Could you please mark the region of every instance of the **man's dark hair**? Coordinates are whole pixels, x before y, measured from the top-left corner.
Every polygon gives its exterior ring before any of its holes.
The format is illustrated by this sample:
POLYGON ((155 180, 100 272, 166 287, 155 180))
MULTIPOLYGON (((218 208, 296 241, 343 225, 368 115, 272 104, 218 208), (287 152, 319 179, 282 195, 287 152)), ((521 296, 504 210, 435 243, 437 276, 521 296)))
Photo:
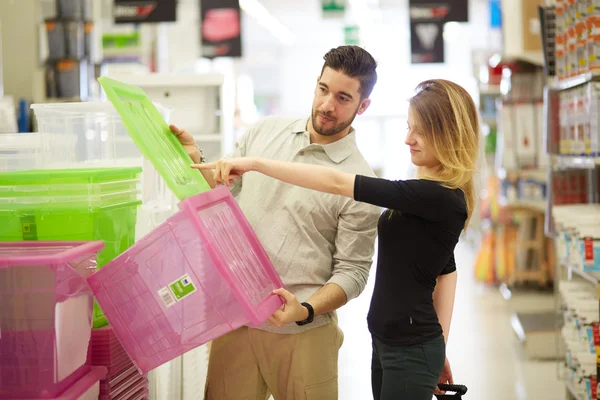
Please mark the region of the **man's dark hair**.
POLYGON ((324 55, 325 62, 321 72, 321 77, 326 66, 338 72, 341 72, 350 77, 360 80, 360 86, 359 90, 362 98, 368 98, 372 92, 377 79, 377 75, 376 71, 377 63, 370 53, 358 46, 351 45, 347 46, 340 46, 331 50, 324 55))

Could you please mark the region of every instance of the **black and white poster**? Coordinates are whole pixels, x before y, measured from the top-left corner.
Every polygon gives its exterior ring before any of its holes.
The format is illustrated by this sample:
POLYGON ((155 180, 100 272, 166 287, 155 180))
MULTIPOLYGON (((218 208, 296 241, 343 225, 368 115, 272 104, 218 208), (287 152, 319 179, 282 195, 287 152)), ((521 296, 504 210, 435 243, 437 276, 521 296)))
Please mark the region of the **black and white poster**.
POLYGON ((447 22, 468 22, 468 0, 410 0, 409 3, 411 20, 433 20, 447 22))
POLYGON ((444 43, 443 36, 444 24, 447 22, 468 22, 468 0, 409 0, 410 30, 411 28, 411 61, 413 64, 422 63, 444 63, 444 43))
POLYGON ((242 57, 240 9, 239 0, 200 0, 201 18, 201 53, 202 57, 210 58, 221 57, 242 57))
POLYGON ((114 0, 113 7, 113 14, 115 23, 145 23, 172 22, 176 21, 176 0, 114 0))
POLYGON ((413 21, 411 20, 410 26, 411 32, 411 63, 415 64, 424 63, 444 63, 443 22, 433 20, 413 21))

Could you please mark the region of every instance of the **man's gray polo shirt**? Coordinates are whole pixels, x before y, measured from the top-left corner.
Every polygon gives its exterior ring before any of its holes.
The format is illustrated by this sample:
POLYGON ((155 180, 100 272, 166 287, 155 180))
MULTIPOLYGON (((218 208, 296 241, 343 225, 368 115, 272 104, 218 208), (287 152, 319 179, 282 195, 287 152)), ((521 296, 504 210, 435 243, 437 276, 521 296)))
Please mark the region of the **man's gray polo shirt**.
MULTIPOLYGON (((285 285, 301 301, 305 301, 327 283, 335 283, 344 290, 349 300, 358 296, 365 287, 372 262, 378 219, 380 212, 379 208, 341 196, 322 193, 294 186, 255 172, 244 174, 241 181, 232 187, 232 191, 285 285)), ((237 142, 232 157, 246 156, 314 164, 337 168, 348 173, 374 176, 373 171, 357 148, 354 130, 334 143, 323 145, 310 143, 310 136, 306 129, 308 119, 295 119, 270 117, 264 119, 245 133, 237 142)), ((260 329, 281 333, 297 333, 328 324, 332 316, 323 315, 315 318, 314 322, 302 327, 292 323, 280 329, 265 325, 260 329)))

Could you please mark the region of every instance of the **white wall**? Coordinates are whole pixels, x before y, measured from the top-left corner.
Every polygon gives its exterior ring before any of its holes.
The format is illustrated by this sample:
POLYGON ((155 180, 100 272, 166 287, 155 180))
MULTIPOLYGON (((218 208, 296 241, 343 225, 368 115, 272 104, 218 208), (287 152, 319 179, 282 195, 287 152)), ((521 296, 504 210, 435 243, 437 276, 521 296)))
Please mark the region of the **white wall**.
POLYGON ((0 0, 0 21, 2 28, 0 36, 2 51, 2 68, 4 88, 4 94, 13 96, 16 102, 22 97, 29 101, 34 101, 44 94, 45 90, 43 80, 43 70, 39 54, 39 23, 41 16, 39 0, 0 0))
MULTIPOLYGON (((445 31, 445 50, 446 60, 444 64, 410 65, 410 34, 408 16, 408 0, 399 0, 394 2, 394 7, 384 11, 381 23, 374 24, 372 37, 363 43, 366 49, 372 53, 379 63, 378 71, 379 79, 372 96, 373 102, 368 114, 404 114, 406 110, 406 100, 420 81, 432 78, 444 78, 452 80, 464 86, 472 93, 477 91, 472 69, 472 50, 486 47, 488 11, 486 0, 470 0, 470 22, 466 24, 447 24, 445 31)), ((312 92, 323 62, 322 57, 326 51, 343 43, 343 21, 318 21, 309 27, 304 20, 293 16, 279 15, 284 23, 295 31, 299 39, 297 44, 283 49, 283 56, 278 66, 281 75, 279 80, 283 114, 290 115, 303 115, 309 112, 312 99, 312 92)))

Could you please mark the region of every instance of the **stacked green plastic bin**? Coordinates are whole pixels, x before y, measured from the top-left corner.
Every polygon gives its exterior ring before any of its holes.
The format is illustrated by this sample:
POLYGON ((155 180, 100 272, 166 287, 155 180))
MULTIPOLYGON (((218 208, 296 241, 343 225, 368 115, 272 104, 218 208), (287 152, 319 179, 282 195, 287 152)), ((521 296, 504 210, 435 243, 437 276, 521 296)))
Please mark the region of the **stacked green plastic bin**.
MULTIPOLYGON (((108 168, 53 170, 35 170, 0 173, 0 241, 42 240, 47 241, 81 241, 102 240, 106 243, 104 250, 98 254, 98 269, 119 255, 134 243, 137 209, 141 202, 140 167, 128 167, 126 168, 108 168)), ((105 326, 107 322, 101 310, 95 304, 94 311, 94 327, 105 326)))

